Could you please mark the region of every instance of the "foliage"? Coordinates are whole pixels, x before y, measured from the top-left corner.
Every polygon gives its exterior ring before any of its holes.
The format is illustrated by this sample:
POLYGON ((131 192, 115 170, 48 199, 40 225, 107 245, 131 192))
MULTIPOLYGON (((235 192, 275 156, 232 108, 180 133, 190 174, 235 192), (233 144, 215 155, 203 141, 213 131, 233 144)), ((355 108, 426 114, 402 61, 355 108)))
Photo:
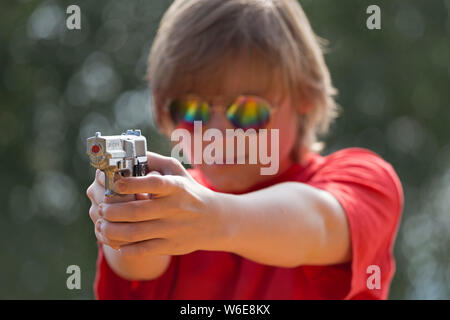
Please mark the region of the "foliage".
MULTIPOLYGON (((95 273, 96 244, 92 224, 88 215, 89 202, 84 193, 94 175, 85 152, 85 139, 95 132, 116 133, 128 128, 141 128, 148 138, 150 150, 168 154, 169 141, 159 134, 153 124, 149 105, 151 101, 144 77, 147 56, 160 19, 171 2, 159 0, 105 1, 23 1, 3 1, 0 5, 0 115, 1 202, 3 210, 0 219, 0 298, 84 299, 93 297, 92 285, 95 273), (65 23, 67 5, 79 4, 82 14, 82 30, 67 30, 65 23), (72 264, 80 265, 82 272, 82 289, 70 291, 66 287, 66 267, 72 264)), ((376 1, 381 8, 382 30, 367 30, 366 25, 368 1, 300 1, 317 34, 329 41, 326 58, 339 93, 338 100, 343 110, 328 136, 326 154, 343 147, 357 146, 370 148, 392 163, 402 180, 405 191, 405 209, 395 248, 397 271, 392 285, 390 298, 450 298, 449 262, 450 238, 449 233, 450 187, 449 93, 450 61, 450 1, 376 1)))

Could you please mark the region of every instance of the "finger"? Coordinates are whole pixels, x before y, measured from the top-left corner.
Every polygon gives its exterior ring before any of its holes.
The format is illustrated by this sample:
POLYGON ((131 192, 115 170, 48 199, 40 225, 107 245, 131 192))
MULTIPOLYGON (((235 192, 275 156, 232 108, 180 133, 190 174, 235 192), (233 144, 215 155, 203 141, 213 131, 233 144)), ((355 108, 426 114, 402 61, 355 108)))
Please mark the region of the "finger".
POLYGON ((100 185, 104 187, 105 185, 105 176, 104 172, 98 169, 96 169, 96 172, 95 179, 100 185))
POLYGON ((147 155, 149 170, 153 171, 157 171, 165 175, 180 175, 184 176, 188 175, 187 171, 178 160, 172 157, 168 157, 155 153, 151 152, 147 152, 147 155))
POLYGON ((93 223, 96 224, 96 223, 99 218, 98 211, 99 209, 97 205, 93 204, 92 204, 89 210, 89 215, 93 223))
POLYGON ((116 190, 122 194, 151 193, 157 195, 165 195, 170 193, 176 185, 177 182, 174 176, 169 176, 147 175, 148 176, 136 177, 131 177, 123 178, 115 184, 116 190))
POLYGON ((136 198, 134 194, 131 194, 127 195, 115 195, 106 197, 103 194, 102 203, 110 203, 108 204, 116 203, 120 203, 134 201, 136 200, 136 198))
POLYGON ((93 191, 94 201, 97 203, 105 202, 108 203, 125 202, 132 201, 136 200, 134 196, 118 195, 110 196, 106 197, 105 194, 104 181, 105 183, 105 176, 104 172, 98 169, 97 168, 96 173, 95 182, 93 187, 93 191))
POLYGON ((103 243, 107 244, 113 247, 118 247, 122 245, 129 244, 129 243, 122 241, 118 241, 111 239, 106 238, 102 231, 103 229, 103 225, 105 224, 105 220, 100 218, 95 225, 95 232, 97 239, 103 243))
POLYGON ((143 200, 124 203, 106 204, 104 203, 100 205, 99 215, 103 218, 111 222, 136 222, 147 221, 161 218, 170 214, 173 209, 162 199, 158 199, 156 200, 143 200))
POLYGON ((167 235, 167 222, 160 220, 153 220, 149 221, 132 223, 109 222, 105 221, 101 224, 101 235, 105 238, 110 241, 117 241, 131 243, 138 242, 155 238, 159 238, 163 237, 167 235))
POLYGON ((103 201, 105 190, 95 179, 94 181, 88 188, 86 192, 86 193, 88 197, 91 201, 93 203, 98 204, 103 201))
POLYGON ((117 250, 123 245, 129 244, 129 243, 114 241, 110 241, 102 236, 102 234, 97 230, 95 230, 95 235, 98 241, 105 245, 107 245, 116 250, 117 250))
MULTIPOLYGON (((140 193, 136 194, 136 200, 145 200, 152 199, 153 197, 153 195, 148 193, 140 193)), ((161 174, 157 171, 152 171, 147 175, 156 175, 161 176, 161 174)))
POLYGON ((120 252, 122 256, 131 256, 129 257, 137 256, 156 255, 167 254, 168 240, 163 238, 156 239, 146 240, 144 241, 125 245, 120 247, 120 252))

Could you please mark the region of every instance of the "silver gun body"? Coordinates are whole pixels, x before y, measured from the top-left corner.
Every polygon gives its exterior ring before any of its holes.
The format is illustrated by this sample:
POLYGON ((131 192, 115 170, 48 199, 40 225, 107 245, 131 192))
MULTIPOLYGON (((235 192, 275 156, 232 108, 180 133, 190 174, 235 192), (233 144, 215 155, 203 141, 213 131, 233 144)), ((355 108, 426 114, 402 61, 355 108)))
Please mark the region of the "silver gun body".
POLYGON ((87 153, 90 159, 91 165, 105 173, 105 196, 111 196, 117 194, 114 189, 114 182, 122 176, 124 177, 133 176, 143 176, 147 174, 148 168, 146 150, 147 152, 147 145, 146 138, 142 136, 140 130, 128 130, 120 135, 112 136, 102 136, 100 132, 97 132, 96 135, 87 139, 87 153))

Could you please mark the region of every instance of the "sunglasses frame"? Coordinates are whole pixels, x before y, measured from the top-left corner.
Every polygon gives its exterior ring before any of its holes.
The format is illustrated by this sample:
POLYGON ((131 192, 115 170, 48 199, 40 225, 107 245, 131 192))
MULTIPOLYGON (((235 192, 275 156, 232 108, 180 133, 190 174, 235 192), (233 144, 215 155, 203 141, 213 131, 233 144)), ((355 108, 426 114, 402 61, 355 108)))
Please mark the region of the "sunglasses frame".
MULTIPOLYGON (((225 109, 225 115, 232 105, 233 105, 241 98, 255 98, 261 101, 267 105, 269 110, 269 118, 266 124, 259 129, 263 129, 267 127, 271 120, 273 115, 279 106, 268 101, 267 99, 257 95, 247 94, 241 94, 236 97, 228 106, 222 106, 222 104, 220 109, 225 109)), ((194 99, 199 100, 200 103, 206 103, 210 115, 212 110, 218 107, 215 106, 199 96, 194 94, 189 94, 181 98, 169 100, 166 104, 164 108, 174 128, 178 126, 180 122, 176 123, 173 118, 171 114, 171 110, 170 109, 172 104, 176 101, 185 101, 190 99, 194 99)), ((227 117, 228 121, 230 121, 236 129, 245 129, 241 128, 235 126, 227 117)), ((209 120, 204 123, 206 124, 210 121, 209 120)))

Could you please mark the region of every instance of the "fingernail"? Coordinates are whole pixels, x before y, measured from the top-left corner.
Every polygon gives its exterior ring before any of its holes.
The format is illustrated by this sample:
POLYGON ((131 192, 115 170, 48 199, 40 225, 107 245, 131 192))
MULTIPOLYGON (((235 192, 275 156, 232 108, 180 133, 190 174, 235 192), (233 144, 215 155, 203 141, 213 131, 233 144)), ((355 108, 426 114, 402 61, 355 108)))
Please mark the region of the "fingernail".
POLYGON ((100 233, 101 233, 102 223, 103 223, 103 219, 98 219, 96 223, 96 230, 100 233))

